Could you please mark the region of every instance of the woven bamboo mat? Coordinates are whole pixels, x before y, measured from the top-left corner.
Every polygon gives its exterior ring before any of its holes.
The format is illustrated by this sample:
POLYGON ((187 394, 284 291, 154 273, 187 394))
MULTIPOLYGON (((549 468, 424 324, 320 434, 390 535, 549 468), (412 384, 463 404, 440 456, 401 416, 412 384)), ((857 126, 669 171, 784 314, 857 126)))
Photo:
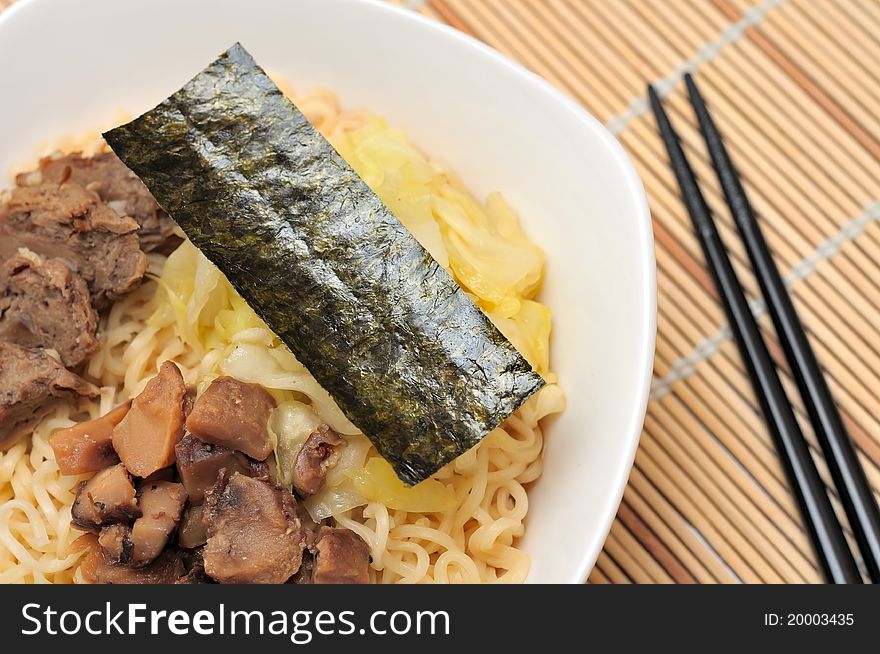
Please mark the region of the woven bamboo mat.
MULTIPOLYGON (((645 101, 645 82, 655 82, 691 150, 699 153, 694 162, 733 254, 738 273, 754 299, 757 293, 686 101, 681 76, 693 70, 728 141, 807 329, 875 489, 880 489, 880 186, 880 39, 880 1, 871 0, 431 0, 406 3, 481 39, 568 92, 615 132, 633 159, 648 190, 657 245, 659 308, 655 377, 642 440, 621 508, 590 580, 596 583, 816 582, 822 580, 722 312, 645 101)), ((779 363, 786 369, 762 303, 752 302, 779 363)), ((806 434, 813 438, 802 406, 796 407, 806 434)), ((786 370, 786 390, 795 390, 786 370)))
MULTIPOLYGON (((431 0, 429 8, 442 19, 501 50, 568 92, 615 132, 632 157, 647 188, 652 208, 658 260, 659 324, 654 384, 641 444, 620 511, 590 580, 597 583, 706 582, 814 582, 822 580, 723 316, 646 105, 645 81, 656 82, 696 159, 695 164, 748 290, 754 298, 757 288, 729 220, 680 83, 683 72, 694 70, 729 144, 783 271, 874 488, 880 489, 880 239, 880 71, 875 64, 880 51, 880 3, 869 0, 431 0)), ((780 364, 782 358, 761 302, 753 302, 780 364)), ((802 407, 797 406, 801 422, 812 438, 802 407)))
MULTIPOLYGON (((697 71, 699 82, 731 149, 854 440, 871 483, 880 488, 880 111, 880 0, 396 0, 402 4, 459 28, 524 64, 577 99, 616 134, 630 154, 649 192, 657 244, 659 311, 655 377, 642 440, 621 508, 590 580, 596 583, 818 582, 821 577, 719 305, 645 102, 645 82, 655 82, 688 146, 743 283, 754 299, 758 291, 727 214, 680 83, 683 72, 697 71)), ((783 371, 785 366, 761 302, 752 302, 783 371)), ((797 413, 808 436, 813 437, 801 405, 797 413)), ((783 380, 792 398, 798 397, 787 371, 783 380)))

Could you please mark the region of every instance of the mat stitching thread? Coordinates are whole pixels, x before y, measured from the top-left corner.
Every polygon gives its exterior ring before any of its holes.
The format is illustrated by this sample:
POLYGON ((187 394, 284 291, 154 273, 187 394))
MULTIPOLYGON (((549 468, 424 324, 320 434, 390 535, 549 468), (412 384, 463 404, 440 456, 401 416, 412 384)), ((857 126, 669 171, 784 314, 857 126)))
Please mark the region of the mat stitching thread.
MULTIPOLYGON (((814 273, 820 263, 831 258, 841 251, 843 246, 857 238, 871 222, 880 221, 880 201, 875 201, 868 204, 861 215, 849 221, 836 233, 818 245, 813 254, 795 263, 791 270, 784 278, 785 285, 789 288, 796 282, 807 278, 814 273)), ((675 383, 688 377, 695 372, 697 365, 717 353, 725 342, 732 337, 729 325, 723 324, 717 333, 698 342, 691 354, 675 361, 665 376, 653 378, 650 400, 659 400, 670 393, 675 383)), ((763 300, 756 298, 748 302, 753 314, 758 318, 766 314, 767 308, 763 300)))
MULTIPOLYGON (((667 97, 686 73, 695 71, 698 67, 715 59, 724 47, 737 41, 748 27, 758 26, 768 11, 781 5, 785 0, 764 0, 763 3, 745 11, 741 19, 728 25, 720 34, 718 38, 702 46, 693 57, 680 63, 669 76, 655 80, 652 84, 661 98, 667 97)), ((643 96, 633 100, 624 112, 610 119, 606 124, 606 128, 614 134, 619 134, 634 120, 649 112, 649 106, 647 97, 643 96)))

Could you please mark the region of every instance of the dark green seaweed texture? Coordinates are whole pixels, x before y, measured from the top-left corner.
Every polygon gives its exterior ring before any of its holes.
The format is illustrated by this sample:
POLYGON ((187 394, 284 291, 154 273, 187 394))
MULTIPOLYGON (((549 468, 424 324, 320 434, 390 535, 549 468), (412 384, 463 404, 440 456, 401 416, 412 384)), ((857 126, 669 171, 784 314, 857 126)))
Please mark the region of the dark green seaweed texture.
POLYGON ((104 135, 115 153, 144 181, 157 200, 338 403, 341 409, 372 441, 406 484, 418 483, 473 446, 544 384, 542 379, 469 298, 267 76, 242 46, 236 44, 167 100, 139 118, 104 135))

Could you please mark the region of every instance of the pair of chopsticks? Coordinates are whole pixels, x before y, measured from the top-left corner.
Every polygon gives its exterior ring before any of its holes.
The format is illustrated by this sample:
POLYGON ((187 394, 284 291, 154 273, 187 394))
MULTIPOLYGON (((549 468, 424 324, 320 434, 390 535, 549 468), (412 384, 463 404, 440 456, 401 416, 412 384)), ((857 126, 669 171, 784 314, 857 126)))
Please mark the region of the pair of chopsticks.
MULTIPOLYGON (((831 503, 772 360, 722 242, 708 206, 676 134, 655 90, 648 86, 649 99, 672 166, 746 368, 825 576, 832 583, 862 583, 862 576, 831 503)), ((685 76, 689 96, 727 202, 757 278, 787 360, 812 423, 871 582, 880 584, 880 511, 834 401, 727 150, 691 74, 685 76)))

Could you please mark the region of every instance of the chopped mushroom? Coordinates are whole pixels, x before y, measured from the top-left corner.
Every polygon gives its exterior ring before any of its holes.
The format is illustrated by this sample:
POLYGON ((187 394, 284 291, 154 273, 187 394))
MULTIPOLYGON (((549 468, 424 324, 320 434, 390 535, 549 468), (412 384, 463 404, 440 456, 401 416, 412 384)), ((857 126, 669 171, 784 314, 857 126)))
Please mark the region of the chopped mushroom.
POLYGON ((32 425, 52 409, 55 403, 64 399, 78 399, 82 397, 96 397, 100 390, 77 375, 66 370, 60 362, 43 349, 22 347, 0 341, 0 451, 7 449, 24 436, 32 425))
POLYGON ((303 556, 301 565, 299 569, 295 574, 288 582, 299 585, 313 584, 314 564, 314 554, 308 548, 303 551, 303 556))
POLYGON ((293 486, 298 495, 304 498, 319 492, 324 486, 327 470, 334 465, 338 457, 338 448, 346 442, 332 429, 328 425, 324 424, 311 434, 297 454, 292 475, 293 486))
POLYGON ((263 478, 274 484, 278 483, 276 459, 274 455, 270 455, 265 461, 258 461, 253 459, 249 459, 250 469, 250 476, 257 478, 263 478))
POLYGON ((369 584, 370 550, 365 541, 351 530, 340 528, 322 527, 319 532, 316 549, 312 582, 316 584, 369 584))
POLYGON ((172 550, 166 550, 160 556, 147 566, 136 568, 114 562, 110 557, 106 556, 102 548, 98 546, 93 546, 80 565, 80 570, 86 582, 101 584, 173 584, 186 572, 179 552, 172 550))
POLYGON ((268 419, 276 404, 271 395, 260 386, 224 376, 214 380, 196 401, 186 423, 187 430, 203 441, 238 450, 257 460, 265 460, 271 452, 271 446, 268 429, 268 419))
POLYGON ((113 431, 113 445, 121 460, 132 474, 141 477, 146 477, 160 469, 170 466, 175 462, 175 446, 182 437, 185 417, 185 406, 186 386, 177 365, 167 360, 161 367, 158 375, 148 382, 145 388, 132 402, 131 409, 113 431))
POLYGON ((65 366, 73 368, 79 365, 95 352, 99 345, 97 335, 98 317, 92 306, 91 297, 87 284, 60 259, 44 259, 23 249, 21 254, 11 257, 0 266, 0 340, 15 343, 21 346, 51 348, 58 352, 65 366))
POLYGON ((204 501, 205 493, 213 487, 221 470, 225 468, 230 476, 234 472, 250 475, 251 467, 245 455, 229 448, 204 442, 189 433, 175 446, 178 473, 192 503, 200 504, 204 501))
POLYGON ((62 474, 72 475, 99 471, 120 461, 113 447, 112 440, 112 431, 128 412, 131 403, 126 402, 100 418, 76 424, 70 427, 57 430, 49 439, 49 443, 53 450, 57 463, 62 474))
POLYGON ((142 482, 141 487, 143 487, 146 483, 158 481, 178 481, 176 478, 174 465, 169 467, 163 468, 147 476, 142 482))
POLYGON ((142 514, 133 524, 130 536, 132 546, 129 564, 134 567, 140 567, 153 561, 162 551, 175 531, 180 520, 187 497, 186 492, 181 484, 167 481, 156 481, 142 484, 138 499, 138 505, 142 514))
POLYGON ((178 535, 178 543, 182 548, 191 549, 198 547, 205 544, 207 540, 207 528, 204 519, 204 505, 198 505, 189 507, 184 513, 179 526, 178 535))
POLYGON ((221 583, 285 583, 300 567, 304 542, 303 528, 296 514, 296 501, 290 493, 263 480, 250 478, 236 472, 227 480, 224 474, 207 496, 205 513, 208 539, 204 552, 204 567, 209 576, 221 583))
POLYGON ((196 565, 184 576, 181 577, 173 583, 180 585, 187 585, 206 584, 215 583, 205 572, 204 568, 200 565, 196 565))
MULTIPOLYGON (((119 440, 120 463, 104 469, 79 486, 72 512, 74 525, 92 532, 82 546, 91 548, 80 568, 86 581, 97 583, 279 583, 312 584, 369 583, 370 547, 354 532, 341 528, 302 525, 293 493, 274 484, 274 456, 257 461, 229 447, 203 442, 191 433, 176 441, 175 437, 185 421, 188 395, 177 366, 168 361, 129 406, 121 406, 100 419, 59 431, 51 440, 68 470, 94 466, 112 433, 113 445, 119 440), (130 473, 145 473, 137 493, 130 473)), ((326 425, 312 433, 297 460, 299 491, 319 489, 343 439, 326 425)), ((204 416, 216 421, 222 416, 212 415, 228 381, 224 380, 204 416)), ((232 403, 238 425, 244 424, 244 403, 232 403)), ((267 402, 262 407, 261 425, 272 408, 267 402)))
POLYGON ((126 524, 118 523, 103 527, 98 537, 98 543, 104 551, 105 557, 114 562, 122 564, 128 564, 131 558, 132 549, 131 534, 131 527, 126 524))
POLYGON ((204 559, 203 555, 204 547, 198 547, 190 549, 180 549, 179 551, 184 563, 184 566, 187 571, 191 570, 195 567, 204 567, 204 559))
POLYGON ((88 481, 81 482, 77 490, 76 498, 71 509, 72 521, 74 525, 86 531, 98 531, 101 526, 140 517, 141 513, 136 500, 136 493, 129 474, 124 465, 118 464, 98 473, 88 481))

